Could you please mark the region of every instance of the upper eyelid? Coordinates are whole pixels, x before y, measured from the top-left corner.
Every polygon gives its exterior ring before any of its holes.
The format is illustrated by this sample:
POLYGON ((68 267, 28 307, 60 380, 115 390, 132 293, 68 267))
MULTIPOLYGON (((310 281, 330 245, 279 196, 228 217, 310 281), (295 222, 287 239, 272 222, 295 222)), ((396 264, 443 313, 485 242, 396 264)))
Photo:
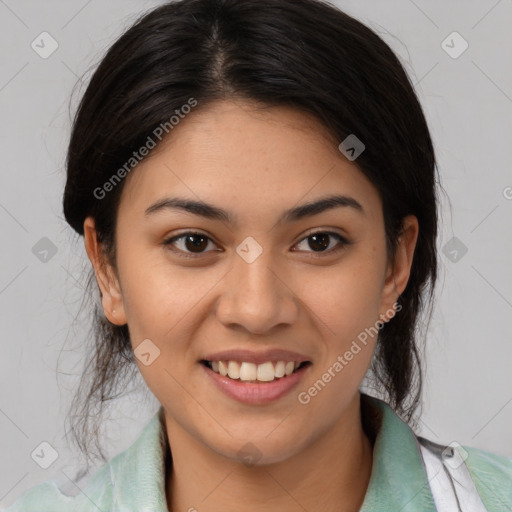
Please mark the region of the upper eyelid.
POLYGON ((312 228, 311 230, 306 232, 306 234, 301 237, 298 241, 297 243, 298 243, 311 236, 315 234, 321 233, 340 236, 339 237, 342 239, 347 239, 347 236, 344 235, 333 230, 335 228, 312 228))
MULTIPOLYGON (((312 230, 307 232, 293 245, 295 246, 302 242, 311 236, 319 233, 337 236, 342 244, 344 243, 347 244, 349 243, 345 236, 332 230, 332 228, 312 228, 312 230)), ((178 240, 188 235, 201 235, 205 237, 216 245, 218 245, 214 238, 206 233, 199 231, 193 231, 189 230, 178 234, 166 239, 164 243, 167 245, 171 245, 178 240)), ((195 253, 183 251, 185 254, 198 255, 206 254, 209 252, 214 252, 212 251, 207 251, 200 253, 195 253)))

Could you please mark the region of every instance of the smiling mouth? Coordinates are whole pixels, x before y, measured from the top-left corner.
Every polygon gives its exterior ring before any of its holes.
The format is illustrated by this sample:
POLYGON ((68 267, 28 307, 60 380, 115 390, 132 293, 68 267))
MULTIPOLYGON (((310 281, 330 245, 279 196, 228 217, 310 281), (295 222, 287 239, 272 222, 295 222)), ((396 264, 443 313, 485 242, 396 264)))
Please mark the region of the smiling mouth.
POLYGON ((200 360, 202 364, 214 372, 235 381, 248 382, 254 383, 255 382, 264 383, 282 379, 287 377, 312 364, 310 361, 299 362, 289 361, 278 361, 274 362, 270 361, 261 364, 257 364, 248 362, 228 361, 216 361, 200 360))

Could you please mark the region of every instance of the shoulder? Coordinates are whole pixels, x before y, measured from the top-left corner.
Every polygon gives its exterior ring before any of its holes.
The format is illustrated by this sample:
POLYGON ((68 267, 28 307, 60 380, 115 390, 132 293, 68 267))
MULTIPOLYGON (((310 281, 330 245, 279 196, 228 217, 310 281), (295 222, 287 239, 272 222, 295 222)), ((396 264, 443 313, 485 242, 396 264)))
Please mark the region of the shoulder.
POLYGON ((512 506, 512 458, 469 446, 462 446, 455 442, 445 446, 421 437, 416 437, 422 447, 425 466, 431 487, 439 492, 441 486, 443 494, 447 493, 447 489, 456 494, 459 501, 472 504, 476 510, 482 510, 482 505, 488 510, 510 510, 512 506), (444 471, 438 470, 444 466, 444 471), (478 507, 476 501, 481 502, 478 507), (477 492, 480 499, 476 498, 477 492))
POLYGON ((42 512, 53 510, 56 512, 66 510, 70 503, 70 497, 66 501, 66 497, 61 493, 57 485, 56 481, 50 481, 38 485, 26 491, 11 505, 7 508, 0 509, 6 512, 20 512, 40 510, 42 512))
POLYGON ((164 480, 164 458, 166 447, 166 438, 162 408, 160 408, 146 425, 142 432, 132 445, 91 474, 82 476, 80 480, 67 478, 64 472, 60 480, 54 479, 35 486, 21 494, 15 502, 3 511, 8 512, 89 512, 101 510, 107 511, 140 510, 165 511, 166 507, 164 480))
POLYGON ((84 490, 81 490, 81 483, 54 479, 39 484, 25 491, 6 509, 0 509, 4 512, 87 512, 91 511, 95 512, 111 500, 112 488, 108 464, 96 472, 86 485, 84 490))
POLYGON ((512 458, 500 455, 476 448, 467 446, 459 446, 458 450, 465 462, 472 477, 479 493, 488 507, 493 510, 503 510, 512 507, 512 458))

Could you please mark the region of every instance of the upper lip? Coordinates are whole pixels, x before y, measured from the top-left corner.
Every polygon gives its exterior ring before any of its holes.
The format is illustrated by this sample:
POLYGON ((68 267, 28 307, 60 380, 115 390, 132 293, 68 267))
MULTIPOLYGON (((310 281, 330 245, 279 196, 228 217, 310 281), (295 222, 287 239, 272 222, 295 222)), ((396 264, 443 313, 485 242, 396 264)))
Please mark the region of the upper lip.
POLYGON ((211 361, 229 361, 250 362, 256 364, 261 364, 270 361, 272 362, 283 361, 287 362, 292 361, 302 363, 310 360, 305 356, 293 351, 285 350, 277 348, 263 351, 253 351, 246 349, 231 349, 209 354, 202 358, 202 360, 211 361))

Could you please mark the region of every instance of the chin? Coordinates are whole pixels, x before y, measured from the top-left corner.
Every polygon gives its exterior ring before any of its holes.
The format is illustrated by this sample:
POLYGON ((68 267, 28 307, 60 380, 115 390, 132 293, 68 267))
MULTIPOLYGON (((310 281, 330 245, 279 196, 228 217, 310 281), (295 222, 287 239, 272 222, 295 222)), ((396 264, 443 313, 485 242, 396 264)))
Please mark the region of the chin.
MULTIPOLYGON (((271 428, 265 434, 248 436, 244 435, 239 437, 235 436, 225 438, 222 443, 217 444, 211 448, 220 455, 232 460, 237 461, 248 467, 264 466, 282 462, 299 453, 301 449, 301 443, 299 443, 289 435, 283 432, 280 434, 274 433, 269 436, 268 433, 272 432, 271 428)), ((248 428, 245 432, 251 431, 248 428)))

